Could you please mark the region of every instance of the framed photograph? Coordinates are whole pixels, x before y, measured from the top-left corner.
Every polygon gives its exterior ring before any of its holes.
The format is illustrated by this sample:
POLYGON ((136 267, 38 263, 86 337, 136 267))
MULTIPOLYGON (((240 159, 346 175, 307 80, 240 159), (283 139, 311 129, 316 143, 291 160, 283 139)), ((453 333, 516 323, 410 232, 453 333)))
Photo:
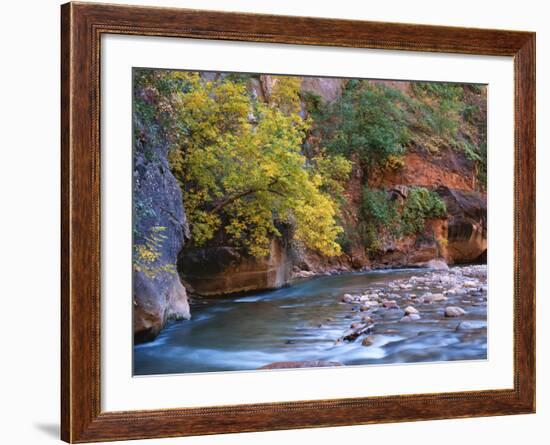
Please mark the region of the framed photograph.
POLYGON ((62 27, 62 246, 62 439, 71 443, 450 418, 531 413, 535 412, 535 33, 524 32, 68 2, 61 7, 62 27))

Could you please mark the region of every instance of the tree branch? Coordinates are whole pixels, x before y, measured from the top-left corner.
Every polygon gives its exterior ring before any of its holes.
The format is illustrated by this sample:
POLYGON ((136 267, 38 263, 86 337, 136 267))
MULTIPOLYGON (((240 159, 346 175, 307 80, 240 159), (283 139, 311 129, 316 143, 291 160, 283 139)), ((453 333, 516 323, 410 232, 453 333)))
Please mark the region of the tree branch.
POLYGON ((261 188, 253 189, 249 189, 228 197, 215 204, 211 211, 216 213, 225 207, 230 204, 241 198, 257 193, 261 191, 266 191, 283 197, 286 195, 279 191, 271 188, 278 183, 278 179, 273 179, 269 184, 267 189, 259 189, 261 188))

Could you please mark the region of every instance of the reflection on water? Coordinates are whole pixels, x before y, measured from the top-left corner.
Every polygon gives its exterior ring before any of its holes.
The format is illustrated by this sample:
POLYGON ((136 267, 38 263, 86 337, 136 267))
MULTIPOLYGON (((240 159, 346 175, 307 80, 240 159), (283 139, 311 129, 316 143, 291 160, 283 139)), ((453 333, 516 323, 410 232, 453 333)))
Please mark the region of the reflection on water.
POLYGON ((486 305, 460 305, 468 312, 460 320, 443 317, 443 307, 454 303, 453 298, 460 302, 460 297, 451 297, 445 304, 421 305, 422 319, 412 323, 400 323, 403 312, 395 310, 383 311, 382 319, 377 322, 372 336, 373 344, 367 347, 361 345, 361 337, 354 342, 334 344, 359 314, 351 312, 349 305, 340 302, 344 293, 359 293, 369 286, 385 287, 388 282, 426 273, 418 270, 397 270, 364 272, 305 279, 281 289, 241 296, 197 300, 191 304, 192 320, 169 323, 154 342, 134 346, 134 375, 142 375, 220 371, 251 370, 274 362, 316 360, 336 361, 346 365, 401 363, 477 359, 486 359, 486 305), (468 329, 457 331, 457 325, 464 320, 468 320, 468 329))

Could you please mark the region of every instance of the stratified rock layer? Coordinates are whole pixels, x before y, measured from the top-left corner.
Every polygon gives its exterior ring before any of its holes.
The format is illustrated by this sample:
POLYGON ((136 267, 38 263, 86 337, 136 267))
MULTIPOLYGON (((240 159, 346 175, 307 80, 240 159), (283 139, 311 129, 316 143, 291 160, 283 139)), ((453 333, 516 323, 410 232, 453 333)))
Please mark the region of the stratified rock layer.
POLYGON ((270 253, 267 257, 258 259, 251 256, 241 254, 236 249, 225 246, 197 249, 182 252, 179 261, 179 268, 185 281, 191 286, 196 293, 206 296, 211 295, 218 295, 257 290, 278 288, 286 284, 291 276, 291 263, 287 247, 277 239, 272 239, 270 253))

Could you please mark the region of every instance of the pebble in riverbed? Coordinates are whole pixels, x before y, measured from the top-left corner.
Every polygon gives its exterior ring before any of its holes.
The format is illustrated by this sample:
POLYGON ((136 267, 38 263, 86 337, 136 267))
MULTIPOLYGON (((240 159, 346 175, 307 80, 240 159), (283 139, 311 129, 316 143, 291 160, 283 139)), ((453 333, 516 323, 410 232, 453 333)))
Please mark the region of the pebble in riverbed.
MULTIPOLYGON (((421 320, 423 311, 428 311, 427 319, 433 318, 438 319, 437 313, 441 318, 458 317, 465 315, 466 311, 455 304, 464 304, 472 306, 486 305, 487 295, 486 272, 486 265, 469 266, 424 270, 408 278, 394 280, 386 284, 384 288, 376 287, 368 287, 356 294, 348 293, 342 296, 341 301, 352 306, 352 314, 346 315, 346 318, 362 317, 361 322, 353 323, 350 328, 337 342, 352 341, 365 334, 372 332, 375 328, 375 322, 393 323, 397 321, 408 323, 421 320)), ((467 329, 468 323, 459 329, 467 329)))
POLYGON ((387 309, 398 309, 399 307, 399 306, 395 300, 383 300, 382 302, 382 306, 387 309))
POLYGON ((448 306, 447 308, 446 306, 444 313, 446 317, 457 317, 461 316, 465 314, 465 312, 462 308, 454 306, 448 306))
POLYGON ((421 319, 421 317, 419 314, 415 313, 411 313, 411 314, 405 316, 400 319, 400 322, 411 322, 416 321, 421 319))
POLYGON ((425 293, 422 297, 422 302, 430 304, 435 302, 439 302, 447 300, 447 297, 441 293, 431 294, 433 293, 427 292, 429 293, 425 293))

